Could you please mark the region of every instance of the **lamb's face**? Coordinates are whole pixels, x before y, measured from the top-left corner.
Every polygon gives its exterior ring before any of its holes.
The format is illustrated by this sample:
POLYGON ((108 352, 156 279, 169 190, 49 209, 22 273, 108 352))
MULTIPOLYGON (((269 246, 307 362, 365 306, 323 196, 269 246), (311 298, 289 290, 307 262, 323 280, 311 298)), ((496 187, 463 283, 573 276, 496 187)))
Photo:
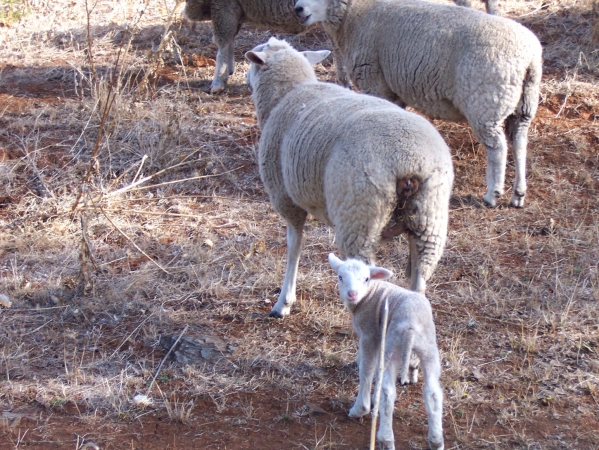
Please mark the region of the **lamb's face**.
POLYGON ((301 25, 309 26, 315 23, 325 21, 327 18, 327 10, 331 0, 298 0, 295 4, 295 13, 301 25))
POLYGON ((349 309, 354 309, 363 299, 369 291, 371 280, 386 280, 392 276, 392 272, 386 269, 380 267, 370 266, 359 260, 353 259, 349 259, 343 262, 332 253, 329 253, 329 261, 331 266, 338 276, 338 283, 339 293, 342 303, 349 309))

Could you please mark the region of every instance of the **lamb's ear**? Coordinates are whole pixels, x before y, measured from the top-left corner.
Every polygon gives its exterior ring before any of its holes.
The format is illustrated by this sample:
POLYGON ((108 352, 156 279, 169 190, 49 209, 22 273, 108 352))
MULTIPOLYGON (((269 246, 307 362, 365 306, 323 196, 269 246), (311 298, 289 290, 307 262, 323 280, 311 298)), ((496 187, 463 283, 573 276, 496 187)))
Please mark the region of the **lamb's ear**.
POLYGON ((318 63, 325 59, 331 52, 328 50, 323 50, 319 51, 307 51, 299 52, 305 56, 309 63, 313 65, 318 63))
POLYGON ((387 280, 393 276, 393 272, 387 269, 381 267, 371 266, 369 267, 370 273, 371 280, 372 279, 383 280, 387 280))
POLYGON ((266 56, 267 56, 265 52, 259 52, 249 51, 245 53, 245 58, 249 61, 256 64, 261 66, 265 64, 266 56))
POLYGON ((340 267, 343 263, 343 261, 338 258, 334 253, 329 253, 328 258, 331 267, 337 274, 340 267))

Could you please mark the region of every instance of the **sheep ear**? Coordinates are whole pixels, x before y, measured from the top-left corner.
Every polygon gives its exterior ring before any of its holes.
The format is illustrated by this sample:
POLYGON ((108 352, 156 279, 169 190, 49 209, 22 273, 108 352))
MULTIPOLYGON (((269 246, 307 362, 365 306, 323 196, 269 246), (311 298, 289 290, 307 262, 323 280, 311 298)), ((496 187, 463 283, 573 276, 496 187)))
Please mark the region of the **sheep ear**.
POLYGON ((266 53, 262 52, 247 51, 245 55, 245 58, 249 61, 256 64, 261 66, 265 64, 266 57, 266 53))
POLYGON ((323 50, 319 51, 309 51, 299 52, 302 54, 306 57, 309 62, 309 63, 313 65, 318 63, 325 59, 331 52, 328 50, 323 50))
POLYGON ((343 261, 338 258, 334 253, 329 253, 328 258, 331 267, 337 274, 340 267, 343 263, 343 261))
POLYGON ((393 272, 387 269, 380 267, 371 266, 369 267, 370 271, 370 275, 371 279, 383 280, 387 280, 393 276, 393 272))

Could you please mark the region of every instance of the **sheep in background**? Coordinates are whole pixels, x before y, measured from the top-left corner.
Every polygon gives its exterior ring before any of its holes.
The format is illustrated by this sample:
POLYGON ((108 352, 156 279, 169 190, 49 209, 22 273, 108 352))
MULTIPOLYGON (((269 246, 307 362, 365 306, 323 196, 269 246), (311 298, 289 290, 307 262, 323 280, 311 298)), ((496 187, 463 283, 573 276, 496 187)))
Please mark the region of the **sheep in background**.
POLYGON ((300 21, 307 26, 320 22, 333 42, 337 57, 348 73, 352 82, 360 91, 393 101, 401 106, 408 105, 432 118, 468 122, 478 140, 485 145, 487 153, 487 191, 483 199, 489 206, 495 206, 504 189, 507 148, 506 133, 512 144, 515 163, 515 177, 511 205, 522 208, 526 191, 526 152, 529 128, 537 110, 542 69, 542 47, 532 32, 512 20, 469 9, 417 0, 298 0, 295 9, 300 21))
POLYGON ((330 252, 328 261, 338 277, 339 296, 352 317, 353 328, 359 339, 358 363, 359 367, 359 391, 355 403, 348 413, 350 417, 361 417, 370 412, 372 383, 379 364, 384 301, 387 297, 389 308, 387 333, 384 352, 386 368, 383 375, 381 395, 380 424, 376 437, 382 448, 391 450, 395 448, 393 430, 393 414, 396 395, 396 378, 399 370, 401 384, 414 381, 408 378, 412 352, 418 356, 424 377, 423 397, 429 425, 428 440, 431 449, 440 450, 444 448, 442 425, 442 414, 443 392, 439 381, 441 368, 431 307, 426 297, 418 293, 412 292, 385 281, 392 276, 392 272, 381 267, 368 266, 361 261, 350 259, 342 261, 330 252))
MULTIPOLYGON (((498 9, 498 0, 482 0, 485 4, 487 13, 490 14, 494 15, 498 15, 499 14, 498 9)), ((454 0, 457 5, 471 8, 471 4, 470 0, 454 0)))
POLYGON ((200 21, 211 20, 213 25, 214 43, 218 46, 215 73, 211 86, 211 93, 215 94, 224 91, 229 76, 233 74, 235 69, 234 54, 234 41, 243 23, 250 23, 254 25, 289 33, 300 33, 306 31, 305 27, 299 24, 294 14, 294 0, 187 0, 184 12, 189 20, 200 21))
POLYGON ((270 315, 279 318, 289 314, 291 305, 296 299, 296 282, 299 258, 303 239, 302 232, 308 214, 335 228, 337 245, 344 256, 372 261, 381 236, 391 237, 407 231, 410 251, 407 274, 411 277, 411 289, 424 292, 426 280, 430 278, 443 251, 447 233, 449 201, 453 180, 453 167, 449 149, 435 128, 425 119, 384 100, 356 93, 337 85, 319 82, 311 65, 323 59, 330 52, 297 52, 286 42, 273 38, 245 54, 251 65, 248 74, 261 132, 259 144, 259 165, 260 175, 274 208, 287 222, 287 266, 283 287, 270 315))

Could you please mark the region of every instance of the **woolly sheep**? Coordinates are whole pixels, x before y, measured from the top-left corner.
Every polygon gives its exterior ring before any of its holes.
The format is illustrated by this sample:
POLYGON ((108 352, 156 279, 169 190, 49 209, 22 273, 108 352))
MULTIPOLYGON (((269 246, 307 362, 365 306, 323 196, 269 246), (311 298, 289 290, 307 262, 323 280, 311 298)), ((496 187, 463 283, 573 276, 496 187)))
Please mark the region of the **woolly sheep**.
POLYGON ((245 55, 251 63, 248 77, 262 133, 259 142, 259 165, 260 175, 274 208, 287 222, 287 266, 283 287, 270 315, 278 318, 288 315, 295 296, 298 263, 303 239, 302 232, 308 213, 322 222, 334 227, 337 245, 344 256, 371 261, 381 237, 391 237, 403 232, 408 232, 410 255, 407 273, 411 278, 411 289, 422 292, 442 253, 447 233, 449 199, 453 181, 453 168, 449 149, 435 128, 425 119, 384 100, 354 92, 335 84, 318 82, 310 64, 321 60, 330 52, 297 52, 286 42, 271 38, 267 43, 258 46, 245 55))
POLYGON ((506 133, 511 140, 515 162, 515 177, 511 205, 522 208, 526 191, 526 152, 529 126, 537 111, 541 73, 541 45, 532 32, 512 20, 469 9, 417 0, 298 0, 295 9, 300 21, 306 25, 321 23, 333 42, 337 55, 354 84, 360 91, 393 101, 401 106, 409 105, 430 117, 455 121, 467 120, 477 139, 485 145, 487 153, 487 191, 483 199, 489 206, 495 206, 504 189, 507 148, 506 133))
POLYGON ((184 13, 190 20, 199 21, 211 20, 213 25, 214 43, 218 46, 215 73, 211 86, 211 93, 215 94, 221 92, 225 89, 228 77, 234 73, 235 66, 234 59, 234 40, 242 24, 246 22, 287 33, 300 33, 305 31, 305 27, 299 24, 294 14, 294 0, 187 0, 184 13))
POLYGON ((431 449, 443 449, 442 414, 443 392, 439 381, 441 368, 431 307, 426 297, 418 293, 412 292, 385 281, 392 276, 392 272, 381 267, 369 266, 358 260, 350 259, 343 261, 330 252, 328 261, 338 277, 339 296, 352 317, 353 328, 359 339, 358 363, 359 367, 359 391, 355 403, 348 413, 350 417, 361 417, 370 412, 372 381, 379 364, 384 302, 388 299, 388 308, 387 332, 384 353, 386 368, 383 375, 381 395, 380 422, 377 438, 383 449, 394 449, 393 414, 396 395, 396 377, 399 370, 401 384, 418 381, 409 377, 411 356, 415 353, 419 358, 424 377, 423 396, 429 424, 428 440, 431 449))
MULTIPOLYGON (((490 14, 497 15, 498 13, 498 0, 482 0, 485 4, 487 13, 490 14)), ((469 7, 470 9, 471 5, 471 4, 470 0, 455 0, 455 3, 460 6, 469 7)))

